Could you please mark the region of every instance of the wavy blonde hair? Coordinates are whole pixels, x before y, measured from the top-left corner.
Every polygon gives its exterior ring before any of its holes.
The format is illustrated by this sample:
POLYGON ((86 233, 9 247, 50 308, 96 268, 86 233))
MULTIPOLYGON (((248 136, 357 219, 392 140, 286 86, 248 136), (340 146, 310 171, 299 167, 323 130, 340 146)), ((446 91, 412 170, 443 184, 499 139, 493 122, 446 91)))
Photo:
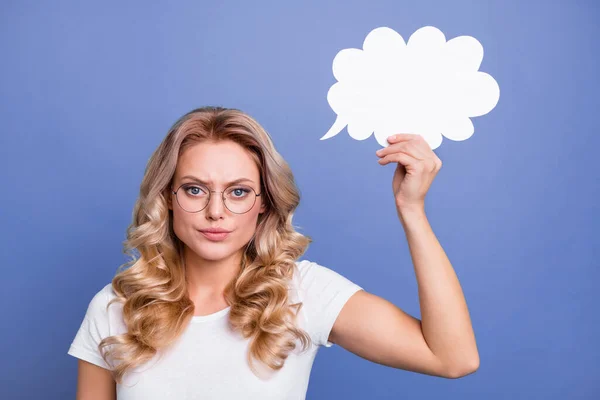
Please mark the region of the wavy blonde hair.
POLYGON ((151 156, 145 171, 124 246, 124 253, 132 257, 130 261, 120 266, 111 284, 117 297, 109 303, 118 302, 123 304, 122 314, 127 329, 126 333, 105 338, 98 345, 103 358, 111 368, 114 380, 120 384, 127 371, 152 359, 159 349, 167 348, 184 332, 194 313, 194 305, 188 295, 183 254, 184 245, 173 232, 170 190, 178 159, 187 148, 201 142, 231 140, 243 146, 255 161, 261 174, 261 193, 265 193, 263 200, 267 206, 265 212, 259 215, 255 234, 245 247, 239 272, 226 288, 224 295, 231 308, 229 318, 230 326, 250 341, 247 359, 252 371, 257 374, 252 358, 256 359, 276 371, 282 368, 290 352, 296 348, 295 340, 300 339, 304 350, 312 343, 309 334, 295 325, 296 317, 303 303, 288 304, 288 285, 293 275, 296 260, 304 253, 312 239, 295 231, 291 218, 301 199, 293 175, 288 165, 276 150, 268 134, 253 118, 239 110, 219 107, 203 107, 188 112, 171 127, 166 137, 151 156), (113 366, 111 360, 119 362, 113 366))

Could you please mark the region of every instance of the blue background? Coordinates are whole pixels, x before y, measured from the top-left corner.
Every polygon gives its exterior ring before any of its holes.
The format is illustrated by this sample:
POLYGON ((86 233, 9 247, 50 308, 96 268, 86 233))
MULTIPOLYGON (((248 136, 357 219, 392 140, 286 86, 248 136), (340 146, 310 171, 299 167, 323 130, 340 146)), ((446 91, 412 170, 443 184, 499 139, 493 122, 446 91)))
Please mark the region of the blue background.
POLYGON ((489 114, 473 119, 476 134, 464 143, 445 140, 436 152, 444 164, 426 198, 426 209, 431 225, 454 266, 467 299, 481 357, 480 370, 462 379, 450 380, 385 367, 360 358, 338 346, 318 352, 306 398, 497 399, 600 399, 598 260, 599 189, 597 148, 600 144, 598 133, 599 7, 596 2, 438 1, 240 2, 47 2, 3 1, 0 15, 0 94, 2 195, 0 201, 2 228, 2 307, 0 397, 4 399, 74 399, 77 362, 67 351, 93 295, 109 282, 126 257, 120 252, 146 163, 172 123, 187 111, 207 104, 244 109, 265 127, 294 172, 303 198, 293 223, 315 240, 304 257, 330 267, 420 319, 417 285, 405 237, 394 206, 390 183, 395 165, 379 166, 375 152, 379 148, 374 137, 360 142, 350 138, 345 129, 334 138, 319 141, 336 118, 325 97, 335 79, 330 68, 334 57, 342 48, 361 48, 365 36, 375 27, 388 26, 407 38, 420 27, 433 24, 449 38, 470 34, 482 43, 485 53, 480 70, 491 74, 500 85, 500 102, 489 114))

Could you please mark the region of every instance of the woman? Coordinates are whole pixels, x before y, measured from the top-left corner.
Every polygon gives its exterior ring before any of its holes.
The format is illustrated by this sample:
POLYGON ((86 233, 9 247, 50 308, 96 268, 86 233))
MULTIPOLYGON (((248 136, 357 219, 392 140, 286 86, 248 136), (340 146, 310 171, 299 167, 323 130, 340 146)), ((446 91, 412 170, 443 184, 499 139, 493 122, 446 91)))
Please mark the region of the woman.
POLYGON ((298 260, 312 239, 295 231, 291 220, 300 198, 290 167, 276 151, 267 132, 253 118, 235 108, 207 107, 191 111, 177 121, 148 162, 124 250, 133 257, 93 299, 68 353, 78 358, 78 400, 91 394, 104 399, 180 399, 192 398, 247 399, 304 399, 312 365, 318 347, 336 344, 370 361, 393 367, 452 379, 472 372, 478 368, 478 354, 466 305, 456 276, 424 217, 424 196, 442 163, 418 135, 399 135, 380 151, 380 164, 398 162, 393 184, 398 214, 407 234, 419 284, 423 321, 413 318, 389 302, 371 293, 334 271, 309 260, 298 260))

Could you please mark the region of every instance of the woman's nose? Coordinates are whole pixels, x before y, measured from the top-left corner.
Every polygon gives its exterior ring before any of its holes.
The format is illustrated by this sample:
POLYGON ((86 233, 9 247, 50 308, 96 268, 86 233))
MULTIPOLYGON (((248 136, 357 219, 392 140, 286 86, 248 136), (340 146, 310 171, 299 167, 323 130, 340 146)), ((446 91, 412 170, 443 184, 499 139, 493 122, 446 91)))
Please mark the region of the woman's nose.
POLYGON ((207 216, 211 218, 217 218, 221 216, 224 212, 225 205, 224 205, 222 197, 219 192, 217 195, 213 193, 210 197, 208 206, 207 207, 207 216))

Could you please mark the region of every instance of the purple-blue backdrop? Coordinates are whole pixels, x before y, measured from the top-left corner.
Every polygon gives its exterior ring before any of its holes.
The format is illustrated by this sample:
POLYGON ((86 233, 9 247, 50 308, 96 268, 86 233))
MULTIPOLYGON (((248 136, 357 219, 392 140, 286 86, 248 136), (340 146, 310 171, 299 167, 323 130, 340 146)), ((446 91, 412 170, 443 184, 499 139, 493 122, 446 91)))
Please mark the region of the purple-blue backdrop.
POLYGON ((4 399, 74 399, 77 361, 66 353, 94 293, 110 281, 118 266, 127 260, 120 250, 147 160, 176 118, 193 108, 209 104, 239 108, 251 114, 265 127, 295 173, 303 198, 293 223, 315 240, 304 257, 333 269, 420 319, 417 287, 406 240, 394 206, 390 183, 395 165, 379 166, 375 137, 358 143, 344 131, 330 140, 318 141, 336 119, 325 98, 335 80, 331 68, 333 58, 342 48, 360 47, 368 31, 386 25, 407 39, 417 28, 433 24, 449 38, 467 34, 480 40, 485 52, 480 70, 492 75, 501 87, 499 104, 487 115, 474 119, 475 135, 464 143, 445 140, 436 152, 444 163, 426 199, 428 217, 459 277, 469 305, 481 357, 480 370, 458 381, 438 378, 376 365, 338 347, 320 350, 311 375, 307 398, 496 399, 600 399, 598 283, 598 273, 599 169, 594 151, 600 144, 598 133, 599 7, 596 2, 441 1, 237 2, 28 2, 4 1, 0 7, 0 93, 2 197, 2 307, 0 397, 4 399))

